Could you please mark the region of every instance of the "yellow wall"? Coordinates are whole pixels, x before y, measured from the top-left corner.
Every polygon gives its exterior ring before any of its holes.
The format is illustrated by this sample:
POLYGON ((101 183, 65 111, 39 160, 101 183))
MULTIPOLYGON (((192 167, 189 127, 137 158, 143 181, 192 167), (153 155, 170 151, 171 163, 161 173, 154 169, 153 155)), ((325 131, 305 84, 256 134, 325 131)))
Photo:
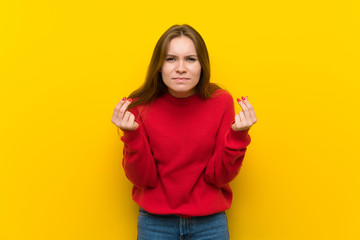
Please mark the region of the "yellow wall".
POLYGON ((0 138, 0 240, 52 239, 96 240, 136 239, 137 205, 131 200, 131 184, 125 177, 121 164, 123 146, 111 121, 112 112, 118 101, 140 85, 143 81, 155 43, 162 33, 173 24, 188 23, 197 29, 205 39, 210 53, 212 68, 212 80, 229 90, 235 99, 247 94, 256 111, 259 122, 249 131, 252 137, 243 168, 237 178, 231 185, 234 191, 234 201, 231 209, 227 211, 232 239, 260 240, 301 239, 360 239, 359 134, 360 62, 359 39, 360 21, 359 0, 332 1, 326 0, 221 1, 217 2, 201 1, 77 1, 13 0, 0 2, 0 138))

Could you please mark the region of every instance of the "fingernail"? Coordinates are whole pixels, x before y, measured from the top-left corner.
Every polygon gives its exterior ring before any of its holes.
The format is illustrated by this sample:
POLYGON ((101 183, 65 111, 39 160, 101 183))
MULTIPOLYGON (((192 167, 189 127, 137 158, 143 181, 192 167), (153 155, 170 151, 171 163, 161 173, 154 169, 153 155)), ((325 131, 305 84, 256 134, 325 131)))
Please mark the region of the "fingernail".
POLYGON ((245 97, 242 96, 242 98, 241 96, 242 100, 245 100, 245 97))
POLYGON ((238 97, 237 100, 239 103, 241 101, 238 97))
POLYGON ((130 98, 128 100, 129 102, 133 102, 131 101, 134 99, 130 98))
POLYGON ((125 97, 121 100, 125 101, 126 99, 126 97, 125 97))

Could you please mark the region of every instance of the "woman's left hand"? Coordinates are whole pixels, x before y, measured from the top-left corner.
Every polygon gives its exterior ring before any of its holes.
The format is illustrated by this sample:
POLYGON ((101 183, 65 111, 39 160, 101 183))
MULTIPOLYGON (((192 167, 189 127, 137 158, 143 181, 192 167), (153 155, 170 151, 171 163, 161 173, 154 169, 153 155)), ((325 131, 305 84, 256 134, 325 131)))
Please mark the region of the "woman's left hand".
POLYGON ((238 113, 240 114, 235 115, 235 122, 232 126, 232 129, 236 131, 242 131, 247 130, 258 121, 257 120, 254 110, 252 106, 249 102, 247 97, 242 97, 242 99, 237 99, 239 104, 242 109, 243 110, 238 113))

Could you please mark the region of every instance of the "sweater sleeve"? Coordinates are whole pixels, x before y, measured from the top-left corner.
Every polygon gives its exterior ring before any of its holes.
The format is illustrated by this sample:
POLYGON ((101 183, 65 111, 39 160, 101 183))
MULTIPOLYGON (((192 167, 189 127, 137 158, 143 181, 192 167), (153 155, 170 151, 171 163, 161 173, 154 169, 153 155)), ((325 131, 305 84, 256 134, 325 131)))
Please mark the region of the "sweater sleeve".
POLYGON ((122 164, 126 175, 129 180, 136 186, 140 188, 154 187, 156 183, 157 179, 157 172, 155 162, 151 151, 146 133, 143 124, 138 119, 136 110, 131 109, 131 112, 136 116, 136 120, 139 124, 138 128, 134 130, 123 130, 124 134, 120 139, 124 142, 123 155, 123 159, 122 164))
POLYGON ((230 93, 229 96, 226 100, 225 108, 216 137, 215 149, 206 167, 205 174, 205 180, 209 183, 213 184, 218 187, 223 187, 235 178, 239 173, 245 154, 247 147, 250 143, 251 139, 248 133, 249 130, 239 131, 234 131, 231 126, 235 121, 234 103, 230 93))

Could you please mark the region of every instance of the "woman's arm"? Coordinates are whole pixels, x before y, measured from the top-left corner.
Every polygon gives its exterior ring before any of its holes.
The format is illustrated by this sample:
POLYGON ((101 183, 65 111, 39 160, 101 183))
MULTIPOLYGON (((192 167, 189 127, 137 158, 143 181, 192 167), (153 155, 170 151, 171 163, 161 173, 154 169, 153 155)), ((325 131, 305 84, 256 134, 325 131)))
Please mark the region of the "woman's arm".
POLYGON ((157 173, 154 159, 150 149, 147 137, 144 129, 142 125, 134 120, 139 118, 138 113, 134 107, 131 111, 127 111, 127 107, 131 102, 131 98, 126 102, 124 98, 115 108, 112 121, 116 126, 123 130, 124 134, 120 139, 124 142, 123 155, 123 160, 122 164, 127 178, 136 186, 140 188, 154 187, 157 179, 157 173))
POLYGON ((248 133, 249 129, 256 121, 256 116, 247 98, 241 102, 238 101, 243 110, 239 114, 235 116, 233 100, 231 96, 227 100, 225 110, 223 114, 217 134, 214 152, 206 167, 205 176, 205 180, 209 183, 216 185, 218 187, 223 187, 235 178, 240 171, 247 147, 250 143, 251 139, 248 133))

